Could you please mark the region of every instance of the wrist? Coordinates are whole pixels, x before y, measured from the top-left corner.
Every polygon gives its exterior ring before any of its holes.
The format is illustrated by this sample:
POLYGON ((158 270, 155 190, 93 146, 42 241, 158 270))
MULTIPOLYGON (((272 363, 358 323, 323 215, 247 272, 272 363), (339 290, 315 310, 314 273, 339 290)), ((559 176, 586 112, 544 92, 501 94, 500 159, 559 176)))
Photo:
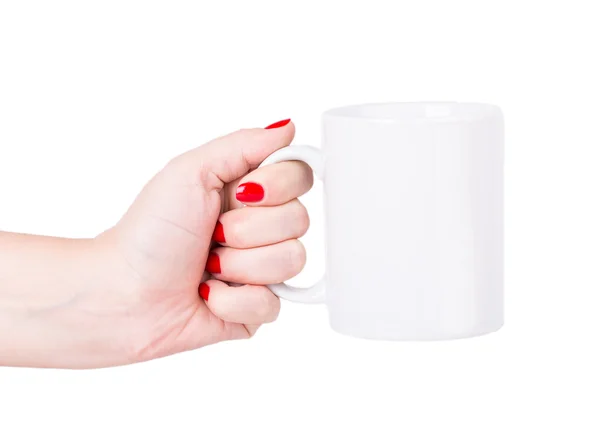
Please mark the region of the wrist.
POLYGON ((0 256, 8 258, 0 265, 0 365, 59 367, 79 368, 118 364, 123 355, 120 344, 113 331, 119 328, 111 322, 112 312, 101 305, 103 297, 99 296, 99 291, 106 291, 107 274, 110 270, 111 252, 104 242, 94 239, 63 239, 47 237, 26 236, 17 234, 3 234, 0 238, 0 256))

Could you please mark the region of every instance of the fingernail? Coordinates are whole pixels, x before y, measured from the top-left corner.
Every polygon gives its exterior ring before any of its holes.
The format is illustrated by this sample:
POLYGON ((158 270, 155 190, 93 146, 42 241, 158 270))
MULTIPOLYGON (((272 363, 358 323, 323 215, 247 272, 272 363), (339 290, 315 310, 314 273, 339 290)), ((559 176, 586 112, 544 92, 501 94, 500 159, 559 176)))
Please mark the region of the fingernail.
POLYGON ((206 301, 208 300, 210 291, 210 287, 204 282, 202 282, 199 286, 199 294, 203 300, 204 299, 206 301))
POLYGON ((292 119, 285 119, 274 123, 264 128, 267 129, 273 129, 282 127, 288 124, 291 120, 292 119))
POLYGON ((236 191, 236 200, 243 202, 257 202, 261 201, 264 197, 264 190, 261 185, 253 182, 247 182, 239 185, 236 191))
POLYGON ((211 252, 208 257, 206 265, 206 271, 212 273, 218 274, 221 273, 220 260, 218 254, 211 252))
POLYGON ((217 222, 213 235, 212 239, 217 242, 221 243, 225 243, 226 241, 225 239, 223 226, 221 222, 217 220, 217 222))

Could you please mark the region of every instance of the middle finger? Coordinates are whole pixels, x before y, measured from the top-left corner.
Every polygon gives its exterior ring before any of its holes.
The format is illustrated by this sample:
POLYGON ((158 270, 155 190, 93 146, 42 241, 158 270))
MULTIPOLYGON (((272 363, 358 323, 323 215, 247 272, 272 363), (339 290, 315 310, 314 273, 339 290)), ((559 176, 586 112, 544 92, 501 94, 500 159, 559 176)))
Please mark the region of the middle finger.
POLYGON ((213 239, 221 244, 236 248, 249 248, 278 243, 285 240, 303 237, 309 227, 309 217, 306 209, 297 198, 280 206, 264 207, 246 207, 226 212, 220 216, 213 239))

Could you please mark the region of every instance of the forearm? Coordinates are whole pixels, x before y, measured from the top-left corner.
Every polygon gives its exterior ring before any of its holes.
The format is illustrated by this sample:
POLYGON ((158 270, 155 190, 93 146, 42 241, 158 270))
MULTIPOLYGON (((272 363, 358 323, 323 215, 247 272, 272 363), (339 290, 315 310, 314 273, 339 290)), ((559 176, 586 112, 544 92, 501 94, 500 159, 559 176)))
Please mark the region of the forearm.
POLYGON ((98 246, 92 239, 67 239, 0 232, 0 365, 20 366, 63 367, 94 366, 94 358, 106 358, 105 332, 95 331, 95 322, 98 318, 89 307, 88 293, 94 290, 95 278, 99 272, 98 246))

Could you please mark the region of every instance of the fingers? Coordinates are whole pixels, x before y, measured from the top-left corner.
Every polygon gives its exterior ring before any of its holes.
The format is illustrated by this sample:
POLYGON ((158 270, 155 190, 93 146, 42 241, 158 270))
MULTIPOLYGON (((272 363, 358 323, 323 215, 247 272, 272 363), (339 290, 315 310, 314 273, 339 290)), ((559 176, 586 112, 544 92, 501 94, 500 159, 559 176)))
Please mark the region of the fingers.
POLYGON ((298 161, 288 161, 262 167, 243 177, 237 184, 233 183, 231 190, 227 193, 229 196, 229 203, 233 204, 238 203, 238 206, 231 207, 241 207, 242 204, 252 206, 272 206, 286 203, 294 198, 299 197, 309 191, 313 184, 313 173, 310 167, 305 163, 298 161))
POLYGON ((302 237, 307 231, 309 227, 309 218, 307 210, 298 200, 294 199, 280 206, 264 207, 245 207, 224 213, 219 220, 220 225, 214 236, 214 240, 233 248, 252 248, 281 242, 287 240, 302 237))
MULTIPOLYGON (((210 280, 200 285, 200 292, 207 306, 212 313, 223 321, 248 325, 258 325, 276 320, 280 310, 280 300, 267 288, 263 286, 247 285, 239 287, 231 287, 223 282, 216 280, 210 280)), ((250 335, 254 333, 249 331, 250 335)))
POLYGON ((224 184, 237 179, 256 167, 272 153, 281 148, 290 144, 294 136, 295 128, 292 122, 284 119, 277 127, 265 128, 244 129, 215 139, 199 147, 184 153, 172 161, 173 165, 183 171, 190 172, 194 179, 203 183, 207 189, 220 189, 224 184))
POLYGON ((305 250, 301 242, 294 239, 262 247, 247 249, 238 249, 227 247, 219 247, 212 250, 207 261, 206 270, 219 280, 245 284, 263 285, 283 282, 299 274, 306 262, 306 255, 305 250))

